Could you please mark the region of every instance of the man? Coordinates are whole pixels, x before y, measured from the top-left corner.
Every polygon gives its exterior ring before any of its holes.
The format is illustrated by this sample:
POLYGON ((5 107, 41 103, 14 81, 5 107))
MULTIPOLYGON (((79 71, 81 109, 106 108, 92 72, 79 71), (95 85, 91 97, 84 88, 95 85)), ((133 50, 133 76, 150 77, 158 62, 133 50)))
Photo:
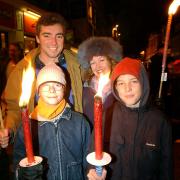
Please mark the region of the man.
POLYGON ((23 50, 20 45, 20 43, 16 42, 11 43, 9 45, 9 50, 8 48, 9 54, 9 62, 7 66, 6 73, 7 78, 8 78, 10 74, 15 67, 15 66, 23 57, 23 50))
MULTIPOLYGON (((38 21, 36 27, 36 39, 39 46, 37 49, 33 49, 30 53, 25 56, 24 59, 17 64, 14 70, 11 74, 8 80, 3 99, 6 105, 3 106, 4 110, 4 121, 5 127, 11 130, 16 131, 17 127, 18 127, 21 120, 21 111, 19 105, 19 100, 21 93, 22 73, 27 67, 30 62, 36 73, 36 78, 40 69, 46 65, 53 62, 62 67, 67 72, 65 72, 69 77, 67 80, 67 84, 70 85, 69 90, 69 94, 68 98, 70 102, 74 107, 75 110, 81 112, 82 110, 82 84, 80 66, 77 62, 77 60, 74 53, 69 50, 65 49, 64 50, 65 28, 66 24, 64 18, 57 14, 53 13, 49 13, 42 16, 38 21)), ((35 91, 36 79, 33 83, 32 88, 31 97, 29 101, 28 108, 30 114, 33 110, 35 105, 37 104, 38 96, 35 91)))

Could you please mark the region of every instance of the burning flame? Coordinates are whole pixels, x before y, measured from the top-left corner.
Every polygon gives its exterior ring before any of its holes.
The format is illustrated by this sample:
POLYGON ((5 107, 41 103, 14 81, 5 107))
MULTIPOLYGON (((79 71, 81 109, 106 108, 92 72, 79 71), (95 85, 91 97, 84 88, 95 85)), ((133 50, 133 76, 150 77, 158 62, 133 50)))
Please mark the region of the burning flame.
POLYGON ((169 8, 169 10, 168 14, 175 14, 177 9, 180 4, 180 0, 174 0, 171 4, 169 8))
POLYGON ((109 81, 109 73, 105 74, 101 74, 99 79, 98 86, 98 90, 96 96, 98 96, 102 97, 102 92, 104 87, 109 81))
POLYGON ((35 74, 33 69, 31 65, 31 63, 29 63, 28 68, 25 70, 23 70, 22 86, 22 91, 19 102, 19 106, 22 107, 26 106, 28 104, 31 94, 32 82, 33 84, 35 74))

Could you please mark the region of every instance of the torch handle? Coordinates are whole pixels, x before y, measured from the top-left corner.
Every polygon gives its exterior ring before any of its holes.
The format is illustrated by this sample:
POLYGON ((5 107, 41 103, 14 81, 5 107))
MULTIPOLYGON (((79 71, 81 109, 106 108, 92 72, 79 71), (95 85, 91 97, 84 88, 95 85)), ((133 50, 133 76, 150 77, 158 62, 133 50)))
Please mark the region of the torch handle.
POLYGON ((96 169, 96 173, 98 176, 102 176, 102 172, 103 168, 102 166, 96 166, 95 169, 96 169))
POLYGON ((95 166, 95 170, 97 175, 100 176, 102 176, 103 172, 103 167, 111 162, 111 157, 108 153, 104 152, 103 151, 103 156, 101 160, 97 160, 96 157, 95 152, 92 152, 88 154, 86 158, 87 162, 92 165, 95 166))
POLYGON ((162 94, 162 90, 164 78, 164 74, 166 66, 167 56, 168 45, 169 41, 171 26, 172 18, 173 14, 171 14, 168 16, 168 20, 166 30, 165 40, 163 53, 162 66, 162 70, 160 83, 158 97, 160 99, 162 94))

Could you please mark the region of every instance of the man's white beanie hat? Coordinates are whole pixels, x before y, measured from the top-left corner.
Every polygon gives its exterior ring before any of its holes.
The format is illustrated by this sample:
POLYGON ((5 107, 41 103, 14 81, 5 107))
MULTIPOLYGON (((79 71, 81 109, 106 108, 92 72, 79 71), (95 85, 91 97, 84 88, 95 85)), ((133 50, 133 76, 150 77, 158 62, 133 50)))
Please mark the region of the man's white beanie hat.
POLYGON ((36 87, 37 85, 37 90, 38 90, 40 85, 46 82, 58 82, 64 85, 66 85, 65 75, 63 71, 60 67, 53 63, 54 64, 50 64, 43 67, 39 72, 37 78, 36 87))

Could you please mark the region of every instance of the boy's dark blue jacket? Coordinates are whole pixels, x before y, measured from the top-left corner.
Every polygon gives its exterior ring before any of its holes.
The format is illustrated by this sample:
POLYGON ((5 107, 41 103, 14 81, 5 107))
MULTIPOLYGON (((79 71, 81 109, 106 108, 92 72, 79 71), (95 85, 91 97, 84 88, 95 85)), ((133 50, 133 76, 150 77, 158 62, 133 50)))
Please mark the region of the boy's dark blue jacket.
MULTIPOLYGON (((31 120, 31 124, 32 136, 33 140, 34 154, 43 157, 44 161, 46 161, 47 168, 46 169, 47 175, 47 179, 52 180, 81 180, 85 179, 86 175, 86 166, 87 164, 86 159, 87 151, 87 147, 89 143, 90 134, 90 130, 89 125, 86 119, 79 113, 73 111, 67 106, 64 111, 60 117, 56 120, 54 122, 50 121, 46 121, 40 122, 36 120, 31 120)), ((21 124, 18 130, 15 138, 14 151, 14 166, 17 167, 18 163, 22 159, 26 156, 24 142, 23 129, 21 124)))

